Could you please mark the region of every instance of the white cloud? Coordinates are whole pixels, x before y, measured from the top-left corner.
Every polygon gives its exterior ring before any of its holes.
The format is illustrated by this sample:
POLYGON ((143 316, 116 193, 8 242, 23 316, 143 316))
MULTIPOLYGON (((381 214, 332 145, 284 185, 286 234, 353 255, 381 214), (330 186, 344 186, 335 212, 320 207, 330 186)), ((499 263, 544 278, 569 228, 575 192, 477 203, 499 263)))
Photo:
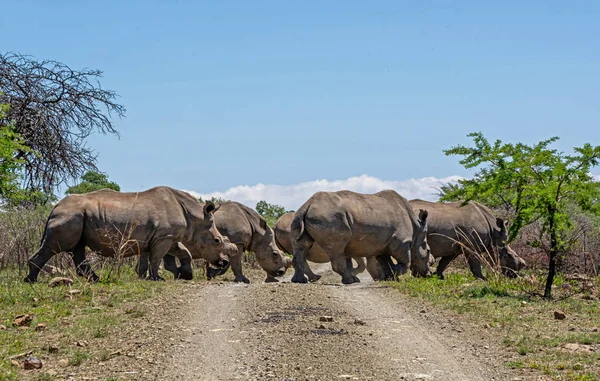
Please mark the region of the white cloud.
POLYGON ((400 194, 410 200, 417 198, 433 201, 437 200, 436 194, 441 185, 461 179, 461 176, 451 176, 443 178, 429 177, 399 181, 382 180, 368 175, 363 175, 342 180, 335 180, 331 181, 323 179, 290 185, 272 185, 258 184, 250 186, 244 185, 233 187, 226 190, 203 194, 193 191, 185 190, 193 195, 205 199, 216 197, 237 201, 254 208, 257 202, 261 200, 284 206, 288 210, 297 210, 310 196, 319 191, 325 191, 350 190, 362 193, 375 193, 382 190, 389 189, 395 190, 400 194))

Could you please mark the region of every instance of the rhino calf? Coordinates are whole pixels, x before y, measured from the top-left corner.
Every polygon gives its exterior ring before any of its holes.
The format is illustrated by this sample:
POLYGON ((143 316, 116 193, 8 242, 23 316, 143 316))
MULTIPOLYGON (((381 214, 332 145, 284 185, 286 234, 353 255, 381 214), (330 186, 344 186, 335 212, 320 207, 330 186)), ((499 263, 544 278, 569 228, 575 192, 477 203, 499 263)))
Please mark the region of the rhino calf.
POLYGON ((315 243, 322 247, 329 257, 334 271, 342 276, 342 283, 347 284, 353 283, 357 280, 347 265, 346 258, 370 257, 388 253, 399 262, 394 266, 394 274, 401 275, 411 269, 414 275, 429 276, 429 248, 427 244, 427 210, 421 210, 417 216, 406 199, 393 190, 387 190, 372 194, 362 194, 349 191, 327 192, 318 192, 305 202, 295 214, 291 226, 294 255, 293 263, 295 270, 292 282, 306 283, 305 266, 307 255, 315 243))
POLYGON ((52 210, 46 223, 39 250, 28 260, 29 272, 24 282, 36 282, 39 272, 51 257, 60 252, 70 252, 78 274, 94 281, 99 279, 85 259, 85 250, 86 246, 103 256, 110 257, 120 256, 125 257, 136 255, 147 257, 150 263, 150 280, 162 280, 157 271, 163 256, 179 242, 196 249, 204 249, 210 261, 217 266, 228 265, 229 255, 235 253, 236 247, 226 242, 214 223, 214 213, 218 208, 212 203, 202 204, 188 193, 164 186, 159 186, 140 192, 121 192, 105 189, 84 194, 69 195, 58 202, 52 210))
MULTIPOLYGON (((287 212, 278 219, 273 228, 276 243, 279 248, 288 254, 293 255, 293 251, 291 225, 295 212, 287 212)), ((308 261, 316 263, 326 263, 330 261, 330 259, 326 252, 315 242, 307 253, 306 255, 308 261)), ((357 280, 356 275, 364 271, 366 267, 364 257, 353 258, 357 262, 357 266, 355 269, 352 265, 352 260, 348 258, 347 260, 347 264, 351 270, 352 276, 357 280)), ((321 275, 315 274, 306 262, 304 265, 305 274, 311 282, 318 281, 321 277, 321 275)))

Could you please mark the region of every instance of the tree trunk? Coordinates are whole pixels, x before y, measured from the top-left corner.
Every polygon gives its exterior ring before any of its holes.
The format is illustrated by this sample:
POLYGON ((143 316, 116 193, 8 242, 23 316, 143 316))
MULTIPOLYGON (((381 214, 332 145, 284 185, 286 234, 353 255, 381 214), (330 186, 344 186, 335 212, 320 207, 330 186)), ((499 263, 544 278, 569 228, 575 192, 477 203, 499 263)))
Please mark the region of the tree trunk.
POLYGON ((551 294, 553 282, 556 272, 556 262, 558 251, 558 243, 557 234, 555 230, 554 223, 554 211, 551 211, 549 218, 550 218, 549 225, 550 241, 549 262, 548 274, 546 282, 544 294, 544 298, 551 298, 551 294))

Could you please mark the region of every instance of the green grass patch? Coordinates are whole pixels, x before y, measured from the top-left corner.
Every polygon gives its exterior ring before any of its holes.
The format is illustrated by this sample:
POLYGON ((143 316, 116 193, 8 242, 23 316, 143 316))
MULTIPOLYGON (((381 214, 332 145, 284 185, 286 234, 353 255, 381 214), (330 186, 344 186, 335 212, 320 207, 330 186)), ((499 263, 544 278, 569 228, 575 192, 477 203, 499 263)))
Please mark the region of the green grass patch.
MULTIPOLYGON (((176 282, 155 282, 144 280, 139 280, 131 267, 122 268, 119 278, 105 276, 104 270, 97 273, 103 280, 97 283, 89 283, 77 276, 68 276, 75 282, 70 286, 48 287, 50 276, 41 275, 38 283, 32 285, 22 282, 23 274, 19 274, 17 270, 0 270, 0 326, 0 366, 0 380, 18 380, 22 371, 11 364, 10 356, 31 351, 33 355, 44 359, 44 363, 52 363, 65 358, 70 366, 77 366, 93 356, 95 349, 94 340, 109 336, 115 332, 121 324, 129 320, 143 317, 145 313, 144 307, 137 303, 155 296, 173 287, 176 282), (21 327, 12 326, 15 317, 24 314, 30 314, 34 317, 27 326, 21 327), (43 324, 43 328, 35 329, 39 324, 43 324)), ((48 375, 42 370, 34 376, 41 380, 47 379, 48 375)))
POLYGON ((600 303, 596 289, 600 291, 600 278, 588 279, 585 286, 561 276, 557 277, 554 293, 555 300, 547 300, 538 296, 543 287, 543 278, 530 275, 517 279, 510 279, 503 277, 492 278, 485 282, 476 280, 469 274, 460 272, 447 274, 443 281, 436 277, 426 278, 403 277, 396 282, 385 283, 407 295, 429 302, 440 309, 447 309, 466 316, 514 354, 513 359, 505 364, 509 367, 535 369, 558 380, 600 380, 600 303), (566 313, 566 320, 556 320, 553 313, 557 310, 566 313))

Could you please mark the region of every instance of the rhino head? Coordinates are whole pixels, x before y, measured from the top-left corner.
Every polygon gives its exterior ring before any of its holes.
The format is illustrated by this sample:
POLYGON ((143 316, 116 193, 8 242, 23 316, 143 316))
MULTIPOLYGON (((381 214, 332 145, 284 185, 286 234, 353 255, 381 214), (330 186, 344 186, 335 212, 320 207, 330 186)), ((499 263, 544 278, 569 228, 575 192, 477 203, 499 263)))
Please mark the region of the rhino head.
POLYGON ((237 246, 230 242, 229 238, 221 234, 215 225, 214 214, 220 207, 209 201, 204 204, 203 211, 203 218, 201 218, 195 227, 192 239, 194 246, 198 252, 202 253, 202 257, 213 266, 217 268, 224 268, 229 266, 230 257, 237 254, 237 246))
POLYGON ((526 266, 526 262, 506 243, 508 239, 508 223, 501 218, 497 218, 496 223, 499 230, 492 231, 492 237, 494 245, 498 247, 499 251, 500 266, 504 275, 510 277, 516 277, 517 273, 526 266))
POLYGON ((427 242, 427 220, 428 214, 427 210, 420 209, 418 216, 418 225, 413 228, 413 234, 411 250, 411 268, 413 276, 419 276, 423 277, 430 276, 431 272, 429 266, 431 259, 435 260, 431 255, 429 246, 427 242))
POLYGON ((514 250, 507 245, 499 248, 500 264, 503 275, 513 278, 517 276, 517 272, 524 268, 526 266, 526 262, 522 258, 518 256, 514 250))
POLYGON ((258 245, 255 249, 256 258, 258 263, 261 267, 269 276, 276 277, 283 276, 291 265, 291 259, 284 254, 282 250, 280 250, 275 241, 273 230, 266 224, 264 225, 265 233, 265 239, 262 240, 262 244, 258 245))

